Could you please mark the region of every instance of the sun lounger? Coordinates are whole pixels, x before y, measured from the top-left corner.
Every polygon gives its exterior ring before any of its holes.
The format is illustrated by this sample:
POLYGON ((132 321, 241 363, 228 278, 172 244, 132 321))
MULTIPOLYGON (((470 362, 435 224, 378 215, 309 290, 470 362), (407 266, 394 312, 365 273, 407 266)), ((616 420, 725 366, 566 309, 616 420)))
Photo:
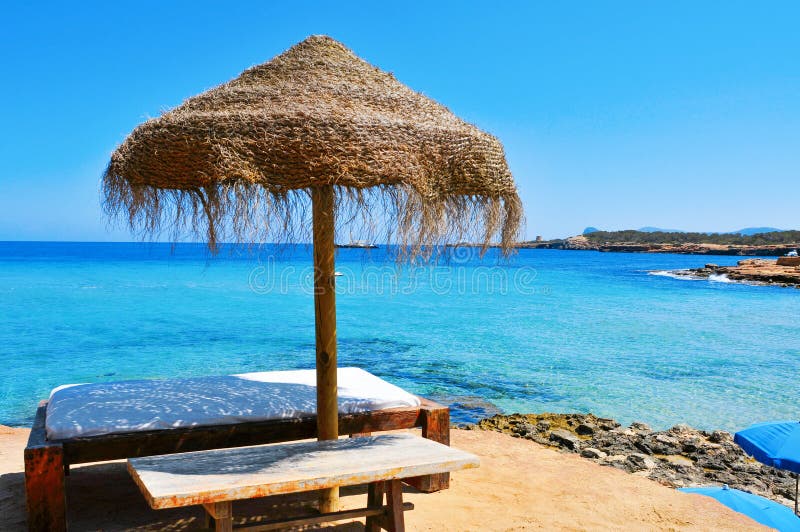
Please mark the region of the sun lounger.
POLYGON ((403 511, 413 509, 413 505, 403 505, 401 480, 410 477, 477 467, 480 461, 474 455, 408 434, 393 434, 334 441, 318 441, 207 451, 132 459, 128 461, 128 469, 151 507, 157 509, 202 505, 214 521, 217 532, 233 530, 232 501, 329 488, 369 484, 368 506, 364 508, 284 519, 275 519, 236 529, 262 531, 363 517, 367 517, 367 530, 385 529, 400 532, 404 529, 403 511), (384 486, 387 490, 388 505, 383 505, 384 486))
MULTIPOLYGON (((51 400, 40 403, 25 453, 26 491, 29 529, 34 530, 63 530, 66 524, 65 475, 73 464, 194 451, 275 443, 316 437, 314 370, 297 371, 253 373, 223 377, 88 384, 59 387, 51 395, 51 400)), ((421 427, 423 437, 449 445, 449 411, 446 407, 410 394, 358 368, 339 368, 340 403, 339 430, 342 435, 421 427)), ((408 481, 423 492, 437 491, 449 487, 449 477, 446 473, 421 477, 408 481)))

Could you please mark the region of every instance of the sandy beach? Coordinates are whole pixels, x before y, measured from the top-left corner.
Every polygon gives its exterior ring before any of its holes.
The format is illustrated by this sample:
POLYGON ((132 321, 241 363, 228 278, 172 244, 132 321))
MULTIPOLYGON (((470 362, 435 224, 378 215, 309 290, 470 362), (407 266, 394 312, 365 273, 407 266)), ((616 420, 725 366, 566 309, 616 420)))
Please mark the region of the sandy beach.
MULTIPOLYGON (((590 462, 575 455, 558 452, 533 442, 494 432, 452 430, 452 445, 480 456, 482 467, 453 474, 450 489, 436 494, 421 494, 409 488, 405 499, 415 504, 415 510, 405 514, 408 530, 767 530, 745 516, 734 512, 706 497, 681 493, 644 478, 590 462)), ((202 524, 202 514, 199 508, 154 511, 149 508, 128 475, 122 462, 74 467, 68 481, 69 518, 72 530, 190 530, 202 524)), ((23 475, 23 451, 29 430, 0 427, 0 531, 25 530, 23 475)), ((302 505, 305 499, 276 499, 235 504, 234 511, 242 516, 262 515, 271 507, 280 506, 283 511, 302 505)), ((344 492, 343 504, 347 509, 365 504, 364 489, 344 492)), ((338 530, 364 530, 360 523, 343 523, 327 528, 338 530)))

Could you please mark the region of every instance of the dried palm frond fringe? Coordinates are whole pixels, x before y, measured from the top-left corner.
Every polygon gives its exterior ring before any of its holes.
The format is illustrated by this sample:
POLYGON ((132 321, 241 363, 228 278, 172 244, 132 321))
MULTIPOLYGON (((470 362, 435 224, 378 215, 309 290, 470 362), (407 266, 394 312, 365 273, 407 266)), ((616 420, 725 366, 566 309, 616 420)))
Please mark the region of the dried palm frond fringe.
POLYGON ((106 213, 126 218, 132 229, 142 236, 193 236, 207 240, 213 252, 219 242, 299 241, 310 237, 310 189, 331 184, 336 190, 338 230, 396 243, 403 259, 429 258, 432 249, 447 243, 467 241, 488 244, 494 241, 507 252, 515 245, 522 218, 522 207, 499 140, 454 116, 448 109, 401 84, 393 76, 366 63, 334 39, 314 35, 265 64, 249 69, 232 81, 187 100, 177 108, 138 126, 113 154, 102 181, 106 213))

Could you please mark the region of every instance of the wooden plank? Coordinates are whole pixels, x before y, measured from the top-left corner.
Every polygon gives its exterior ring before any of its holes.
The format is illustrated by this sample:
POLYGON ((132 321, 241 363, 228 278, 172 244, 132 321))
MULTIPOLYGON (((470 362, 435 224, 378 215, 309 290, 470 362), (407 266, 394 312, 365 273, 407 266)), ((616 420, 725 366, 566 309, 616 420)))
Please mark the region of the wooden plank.
POLYGON ((389 434, 371 437, 241 448, 132 459, 128 461, 128 469, 152 508, 157 509, 251 498, 375 482, 477 467, 480 463, 476 456, 410 434, 389 434))
POLYGON ((46 445, 50 442, 47 441, 45 428, 46 424, 46 410, 48 402, 49 401, 43 400, 38 405, 31 430, 26 447, 29 448, 46 445))
MULTIPOLYGON (((63 440, 65 459, 72 464, 214 449, 257 445, 315 438, 317 433, 315 415, 311 417, 253 422, 246 422, 237 424, 134 432, 63 440)), ((339 416, 340 435, 362 432, 376 432, 421 427, 420 407, 401 407, 354 414, 343 414, 339 416)))
MULTIPOLYGON (((373 519, 377 516, 385 516, 387 511, 385 507, 377 508, 369 508, 347 510, 330 513, 322 515, 317 515, 305 517, 274 520, 263 522, 256 525, 249 526, 235 527, 234 530, 245 532, 264 532, 276 530, 284 530, 290 528, 320 524, 333 521, 357 519, 363 517, 367 517, 367 520, 373 519)), ((413 503, 403 503, 402 508, 403 511, 409 511, 414 509, 413 503)))
POLYGON ((224 502, 220 502, 205 504, 203 505, 207 515, 213 518, 215 532, 232 532, 233 528, 233 524, 232 520, 233 516, 232 509, 232 504, 229 500, 224 502))
POLYGON ((388 409, 371 412, 369 416, 358 418, 357 415, 340 415, 339 422, 339 426, 340 436, 355 433, 362 433, 379 432, 393 430, 399 430, 403 428, 411 428, 420 427, 420 411, 418 407, 406 408, 388 409), (396 429, 388 427, 397 427, 396 429))
MULTIPOLYGON (((420 414, 423 437, 446 445, 450 445, 450 421, 449 408, 443 406, 426 399, 421 399, 422 403, 420 414)), ((425 493, 429 493, 449 488, 449 473, 441 473, 441 474, 405 479, 406 483, 425 493)))
POLYGON ((423 417, 422 428, 423 437, 445 445, 450 445, 450 422, 449 409, 445 407, 422 408, 421 413, 423 417))
POLYGON ((63 448, 61 444, 47 443, 45 434, 46 401, 40 403, 24 454, 27 521, 29 531, 66 531, 66 503, 65 494, 63 448))
MULTIPOLYGON (((336 318, 334 221, 335 209, 334 187, 327 185, 312 188, 312 208, 315 318, 316 346, 317 435, 319 440, 334 440, 338 438, 337 361, 336 318)), ((321 491, 319 506, 321 512, 332 512, 338 510, 338 487, 321 491)))

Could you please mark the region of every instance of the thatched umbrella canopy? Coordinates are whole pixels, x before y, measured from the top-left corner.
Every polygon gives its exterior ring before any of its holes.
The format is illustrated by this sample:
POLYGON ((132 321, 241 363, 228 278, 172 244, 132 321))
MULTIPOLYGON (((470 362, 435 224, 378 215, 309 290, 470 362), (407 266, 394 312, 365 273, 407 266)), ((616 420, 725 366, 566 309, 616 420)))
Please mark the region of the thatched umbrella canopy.
POLYGON ((427 257, 442 243, 467 240, 487 244, 496 239, 504 251, 510 251, 518 233, 523 210, 499 140, 460 119, 443 106, 401 84, 393 76, 366 63, 337 41, 325 36, 312 36, 266 63, 246 70, 236 79, 191 98, 178 107, 138 126, 114 152, 103 179, 104 204, 109 215, 125 215, 133 230, 152 236, 168 229, 175 237, 188 232, 205 238, 214 252, 218 242, 284 241, 313 233, 315 269, 319 438, 337 438, 335 304, 333 287, 334 259, 334 225, 349 222, 359 231, 372 231, 379 225, 387 228, 385 237, 398 244, 401 258, 427 257), (310 200, 312 215, 310 224, 306 213, 310 200))
MULTIPOLYGON (((337 41, 325 36, 312 36, 264 64, 248 69, 234 80, 185 101, 182 105, 137 127, 113 154, 104 179, 105 206, 111 214, 124 213, 135 230, 155 234, 163 229, 201 233, 213 249, 223 240, 254 242, 307 236, 309 226, 296 218, 312 187, 335 185, 339 207, 372 218, 371 200, 384 206, 379 215, 393 217, 384 224, 393 240, 412 255, 429 252, 435 244, 467 240, 487 243, 497 235, 504 250, 513 245, 521 217, 521 204, 499 140, 458 118, 445 107, 401 84, 393 76, 366 63, 337 41)), ((358 217, 359 226, 370 226, 358 217)))

